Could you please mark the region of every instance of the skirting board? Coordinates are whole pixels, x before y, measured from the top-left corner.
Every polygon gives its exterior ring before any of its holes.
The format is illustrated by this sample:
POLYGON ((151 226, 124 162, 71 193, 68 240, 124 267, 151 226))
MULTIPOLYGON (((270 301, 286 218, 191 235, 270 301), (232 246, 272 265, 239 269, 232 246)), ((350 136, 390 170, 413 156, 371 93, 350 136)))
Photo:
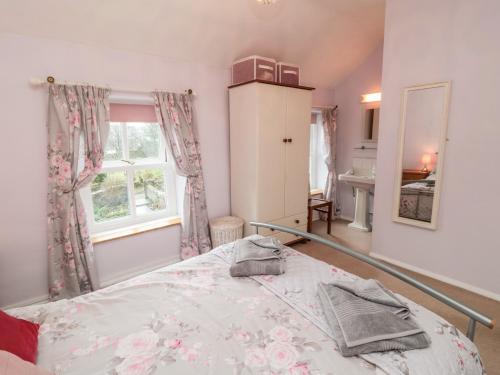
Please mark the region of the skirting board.
MULTIPOLYGON (((101 281, 101 288, 107 287, 137 276, 151 272, 177 262, 180 260, 176 259, 172 259, 165 261, 152 263, 131 269, 130 269, 125 272, 113 275, 112 277, 101 281)), ((20 301, 14 304, 9 305, 0 307, 4 310, 32 305, 45 303, 49 301, 48 293, 44 295, 20 301)))
POLYGON ((349 216, 344 215, 340 215, 339 218, 343 220, 349 221, 353 222, 351 221, 354 221, 354 218, 349 216))
POLYGON ((32 305, 40 304, 45 303, 49 301, 49 296, 50 295, 47 294, 36 297, 30 298, 31 299, 26 299, 10 305, 2 306, 0 307, 2 310, 6 310, 14 308, 22 307, 32 305))
POLYGON ((452 278, 446 276, 440 275, 430 271, 405 263, 377 253, 370 252, 369 255, 374 258, 381 260, 394 265, 429 277, 446 283, 466 290, 477 294, 500 302, 500 295, 490 291, 474 286, 452 278))
POLYGON ((129 279, 137 276, 145 274, 164 267, 181 261, 178 259, 171 259, 166 261, 152 263, 131 269, 129 269, 122 273, 116 274, 110 278, 101 281, 100 285, 102 289, 103 288, 110 286, 129 279))

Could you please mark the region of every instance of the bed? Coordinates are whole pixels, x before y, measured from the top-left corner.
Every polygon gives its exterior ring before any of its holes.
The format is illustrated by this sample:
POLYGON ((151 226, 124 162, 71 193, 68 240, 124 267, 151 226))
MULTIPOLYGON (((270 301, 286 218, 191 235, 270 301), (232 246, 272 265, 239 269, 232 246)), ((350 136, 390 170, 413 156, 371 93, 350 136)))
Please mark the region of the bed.
POLYGON ((452 325, 428 310, 402 297, 408 303, 418 322, 432 338, 430 348, 403 352, 373 353, 350 358, 342 357, 337 349, 316 298, 317 283, 341 279, 354 280, 356 276, 336 267, 314 259, 290 248, 284 249, 288 272, 279 276, 261 276, 249 278, 230 278, 228 269, 232 256, 232 244, 225 244, 207 253, 77 298, 10 310, 10 314, 40 323, 39 349, 37 364, 59 375, 124 374, 130 375, 169 374, 289 374, 293 375, 320 374, 483 374, 484 370, 476 346, 452 325))
POLYGON ((401 217, 430 222, 432 217, 432 211, 435 187, 434 185, 434 181, 422 180, 417 181, 405 182, 404 181, 401 187, 400 201, 399 216, 401 217))

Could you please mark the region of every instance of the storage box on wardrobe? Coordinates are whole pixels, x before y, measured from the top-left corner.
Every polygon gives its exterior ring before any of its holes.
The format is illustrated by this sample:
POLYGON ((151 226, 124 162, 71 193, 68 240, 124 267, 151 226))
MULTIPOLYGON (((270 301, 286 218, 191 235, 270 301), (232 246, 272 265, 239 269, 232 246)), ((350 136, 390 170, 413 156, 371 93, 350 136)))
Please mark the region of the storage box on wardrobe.
POLYGON ((300 71, 299 66, 293 64, 282 62, 278 62, 277 65, 278 78, 278 82, 281 83, 291 85, 299 85, 299 81, 300 71))
POLYGON ((276 60, 270 58, 254 55, 235 61, 232 66, 232 84, 237 84, 254 80, 262 80, 274 82, 276 81, 276 60))

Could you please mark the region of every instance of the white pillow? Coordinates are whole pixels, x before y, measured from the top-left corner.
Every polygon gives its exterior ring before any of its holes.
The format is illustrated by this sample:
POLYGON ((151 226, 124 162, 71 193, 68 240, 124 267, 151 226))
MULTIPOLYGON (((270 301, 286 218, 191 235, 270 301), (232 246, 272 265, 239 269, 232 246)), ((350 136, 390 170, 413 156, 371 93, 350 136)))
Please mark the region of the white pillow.
POLYGON ((427 180, 435 181, 436 180, 436 176, 435 172, 431 172, 426 179, 427 180))

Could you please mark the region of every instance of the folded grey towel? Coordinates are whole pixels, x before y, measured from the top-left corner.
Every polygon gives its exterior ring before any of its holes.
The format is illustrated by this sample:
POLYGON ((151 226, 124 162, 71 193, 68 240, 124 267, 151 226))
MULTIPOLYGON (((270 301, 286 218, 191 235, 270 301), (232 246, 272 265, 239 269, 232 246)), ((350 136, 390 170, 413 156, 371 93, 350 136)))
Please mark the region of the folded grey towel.
POLYGON ((238 277, 260 275, 278 275, 284 273, 285 263, 282 253, 283 246, 277 239, 270 237, 254 240, 240 240, 235 242, 234 247, 234 255, 233 262, 230 268, 230 275, 234 277, 238 277))
POLYGON ((236 241, 234 245, 234 262, 239 263, 243 261, 253 260, 262 261, 260 260, 280 259, 283 246, 276 238, 269 237, 253 240, 247 240, 245 239, 236 241))
POLYGON ((340 281, 334 282, 331 284, 350 293, 366 300, 382 305, 396 315, 404 319, 408 318, 410 315, 410 311, 406 303, 400 300, 397 296, 387 289, 379 282, 373 279, 360 279, 353 281, 340 281))
POLYGON ((252 260, 236 263, 230 266, 230 275, 233 277, 244 277, 260 275, 279 275, 284 273, 285 267, 285 263, 284 259, 270 259, 272 260, 260 261, 256 261, 252 260))
POLYGON ((329 284, 319 284, 318 295, 323 311, 340 351, 343 356, 351 356, 375 352, 394 350, 408 350, 428 347, 430 343, 430 338, 417 324, 410 316, 409 308, 392 293, 375 280, 358 280, 351 282, 340 282, 329 284))

